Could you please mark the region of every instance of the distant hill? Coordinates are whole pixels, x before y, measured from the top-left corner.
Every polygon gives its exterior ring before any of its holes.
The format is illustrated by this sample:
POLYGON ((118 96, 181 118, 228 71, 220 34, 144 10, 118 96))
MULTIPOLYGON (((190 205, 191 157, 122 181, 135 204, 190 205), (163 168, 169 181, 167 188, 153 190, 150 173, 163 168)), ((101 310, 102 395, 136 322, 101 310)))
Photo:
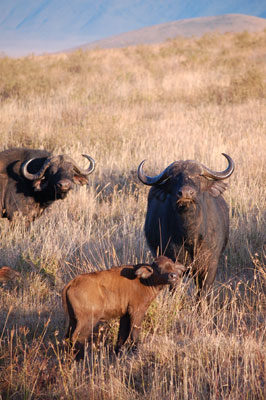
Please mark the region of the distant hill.
POLYGON ((187 36, 198 35, 215 30, 221 31, 246 29, 251 31, 261 25, 266 17, 266 0, 186 0, 182 1, 172 0, 103 0, 99 1, 91 0, 1 0, 0 5, 0 51, 11 56, 20 56, 34 53, 39 54, 46 52, 57 52, 67 49, 79 47, 84 44, 90 44, 90 48, 97 46, 101 47, 124 46, 133 44, 158 42, 177 35, 187 36), (237 15, 243 20, 235 22, 237 15), (212 16, 221 16, 216 21, 212 16), (234 28, 235 24, 239 28, 234 28))
POLYGON ((250 32, 263 31, 266 27, 266 19, 252 16, 237 14, 228 14, 219 16, 195 18, 165 23, 152 26, 109 37, 108 38, 95 41, 70 49, 70 51, 80 48, 82 49, 105 48, 113 48, 144 44, 151 44, 160 43, 179 36, 186 37, 199 37, 207 33, 211 33, 241 32, 246 31, 250 32))

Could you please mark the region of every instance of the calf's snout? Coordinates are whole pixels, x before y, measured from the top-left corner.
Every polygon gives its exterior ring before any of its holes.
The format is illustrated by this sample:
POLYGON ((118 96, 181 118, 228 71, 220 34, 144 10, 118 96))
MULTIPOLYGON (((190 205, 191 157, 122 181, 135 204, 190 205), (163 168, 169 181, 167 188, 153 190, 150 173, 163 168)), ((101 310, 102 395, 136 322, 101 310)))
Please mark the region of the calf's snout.
POLYGON ((177 280, 178 276, 177 273, 170 273, 169 275, 169 279, 172 280, 177 280))

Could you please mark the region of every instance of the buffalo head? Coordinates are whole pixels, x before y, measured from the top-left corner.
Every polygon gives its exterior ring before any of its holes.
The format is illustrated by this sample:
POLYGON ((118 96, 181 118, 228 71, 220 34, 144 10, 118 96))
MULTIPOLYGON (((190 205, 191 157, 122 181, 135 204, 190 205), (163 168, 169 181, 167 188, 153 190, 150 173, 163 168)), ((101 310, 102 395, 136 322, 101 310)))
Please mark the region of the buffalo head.
POLYGON ((174 206, 179 208, 188 206, 199 201, 199 197, 203 192, 207 191, 214 197, 218 197, 227 187, 223 180, 230 177, 234 170, 234 163, 229 155, 222 153, 228 159, 228 166, 224 171, 220 172, 213 171, 198 162, 189 160, 185 161, 176 161, 171 164, 162 172, 159 175, 152 177, 145 175, 143 171, 143 165, 145 160, 140 163, 138 170, 138 177, 143 184, 153 186, 158 188, 158 198, 164 199, 167 194, 171 195, 172 201, 174 206))
POLYGON ((88 176, 94 171, 95 165, 95 161, 89 156, 83 153, 83 157, 89 159, 90 165, 87 170, 79 167, 75 161, 70 157, 66 155, 51 156, 46 159, 40 169, 36 172, 30 172, 34 167, 34 158, 31 159, 23 163, 21 170, 24 177, 32 182, 33 187, 36 192, 40 192, 44 191, 51 194, 54 198, 61 199, 65 198, 68 192, 73 188, 73 184, 78 184, 83 185, 88 183, 88 176))
POLYGON ((154 286, 158 285, 175 284, 180 277, 181 277, 185 270, 184 266, 178 262, 175 263, 170 259, 164 256, 158 256, 151 265, 143 265, 138 268, 135 273, 138 277, 145 280, 152 277, 153 283, 154 286))

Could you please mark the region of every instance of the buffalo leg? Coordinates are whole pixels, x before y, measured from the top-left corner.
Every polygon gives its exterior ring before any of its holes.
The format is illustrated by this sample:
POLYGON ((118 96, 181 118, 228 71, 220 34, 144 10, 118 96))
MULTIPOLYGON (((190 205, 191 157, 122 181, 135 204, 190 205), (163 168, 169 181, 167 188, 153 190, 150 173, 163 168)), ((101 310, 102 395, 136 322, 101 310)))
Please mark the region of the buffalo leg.
POLYGON ((115 352, 117 355, 122 345, 125 343, 129 336, 130 332, 130 315, 127 313, 121 317, 120 320, 120 324, 119 329, 117 342, 115 348, 115 352))
POLYGON ((203 287, 202 289, 206 294, 213 283, 215 279, 216 274, 218 265, 218 260, 213 260, 215 261, 210 262, 206 276, 203 283, 203 287))
POLYGON ((88 338, 92 332, 94 327, 95 323, 90 322, 86 321, 81 323, 82 322, 78 321, 75 331, 73 332, 72 339, 72 343, 73 343, 76 355, 75 358, 78 361, 84 358, 84 349, 85 343, 88 338))
POLYGON ((132 316, 131 327, 131 331, 130 335, 132 350, 134 353, 137 349, 139 336, 140 335, 141 325, 145 313, 142 313, 134 316, 132 316))
POLYGON ((197 274, 194 279, 197 290, 197 299, 199 300, 205 296, 208 302, 210 301, 210 295, 209 290, 213 283, 216 275, 218 263, 217 261, 214 261, 208 265, 208 269, 206 272, 202 272, 197 274))
POLYGON ((69 323, 67 331, 65 337, 66 340, 72 341, 72 337, 73 333, 74 332, 76 328, 77 322, 75 318, 70 318, 69 321, 69 323))

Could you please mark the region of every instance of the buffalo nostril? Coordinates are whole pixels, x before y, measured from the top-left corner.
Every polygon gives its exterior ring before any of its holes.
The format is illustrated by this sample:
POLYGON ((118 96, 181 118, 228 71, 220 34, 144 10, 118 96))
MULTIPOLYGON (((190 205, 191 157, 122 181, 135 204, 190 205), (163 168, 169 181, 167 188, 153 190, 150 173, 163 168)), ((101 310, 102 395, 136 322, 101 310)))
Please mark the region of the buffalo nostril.
POLYGON ((170 273, 169 276, 171 279, 176 279, 177 278, 177 274, 175 273, 170 273))
POLYGON ((62 190, 68 190, 70 186, 68 182, 58 182, 57 185, 58 188, 62 190))
POLYGON ((178 191, 177 195, 178 197, 179 198, 190 199, 194 197, 195 193, 193 189, 184 188, 183 190, 178 191))

